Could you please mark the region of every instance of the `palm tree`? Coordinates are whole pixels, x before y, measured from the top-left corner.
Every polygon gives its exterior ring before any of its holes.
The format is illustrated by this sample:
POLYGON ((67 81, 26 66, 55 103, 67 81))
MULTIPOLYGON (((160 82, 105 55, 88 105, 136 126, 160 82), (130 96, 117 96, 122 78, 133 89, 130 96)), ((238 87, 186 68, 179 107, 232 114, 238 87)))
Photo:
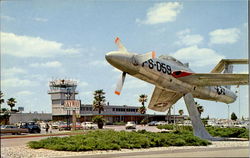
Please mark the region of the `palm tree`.
POLYGON ((146 113, 145 102, 147 102, 147 95, 143 94, 142 93, 139 97, 139 103, 140 101, 142 105, 143 106, 139 108, 139 112, 142 114, 145 114, 146 113))
POLYGON ((4 96, 2 92, 0 90, 0 106, 3 102, 4 104, 4 101, 3 96, 4 96))
POLYGON ((12 112, 13 108, 17 102, 16 102, 15 98, 9 98, 7 102, 7 103, 10 107, 12 112))
POLYGON ((180 113, 178 114, 182 116, 184 112, 181 108, 178 112, 180 113))
POLYGON ((10 111, 6 108, 1 108, 0 113, 1 113, 0 118, 0 124, 6 124, 4 125, 8 124, 10 115, 10 111))
POLYGON ((102 110, 103 111, 104 110, 105 98, 104 94, 106 93, 101 89, 102 90, 96 90, 94 93, 93 108, 94 110, 98 110, 99 115, 100 114, 102 110))
MULTIPOLYGON (((98 110, 98 113, 101 114, 101 110, 102 111, 104 110, 105 100, 105 95, 104 97, 105 92, 101 89, 100 90, 96 90, 94 93, 93 108, 93 110, 98 110)), ((102 116, 95 116, 93 119, 93 121, 97 123, 98 124, 98 128, 101 129, 103 128, 104 120, 102 116)))

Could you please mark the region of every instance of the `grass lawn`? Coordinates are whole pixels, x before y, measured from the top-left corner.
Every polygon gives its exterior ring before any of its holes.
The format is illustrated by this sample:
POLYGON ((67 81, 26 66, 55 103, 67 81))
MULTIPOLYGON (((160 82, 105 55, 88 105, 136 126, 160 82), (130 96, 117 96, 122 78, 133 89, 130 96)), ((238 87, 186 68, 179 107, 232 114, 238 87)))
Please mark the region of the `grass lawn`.
POLYGON ((35 149, 43 148, 47 149, 63 151, 78 151, 101 150, 117 150, 124 149, 145 148, 153 147, 174 146, 205 146, 211 144, 208 140, 204 140, 194 136, 191 132, 181 132, 177 131, 172 133, 161 133, 147 132, 144 130, 136 132, 132 132, 107 130, 97 130, 95 131, 90 131, 86 134, 63 137, 52 137, 48 138, 38 141, 32 141, 28 143, 28 146, 35 149))

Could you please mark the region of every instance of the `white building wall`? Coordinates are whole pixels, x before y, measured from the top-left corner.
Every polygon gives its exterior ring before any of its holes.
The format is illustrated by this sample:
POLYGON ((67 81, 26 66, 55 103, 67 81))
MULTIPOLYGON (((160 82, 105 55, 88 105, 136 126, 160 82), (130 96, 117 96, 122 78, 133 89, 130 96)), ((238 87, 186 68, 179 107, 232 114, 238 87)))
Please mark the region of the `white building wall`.
POLYGON ((50 113, 18 113, 14 114, 11 114, 10 118, 9 120, 10 124, 14 124, 18 122, 24 122, 33 121, 34 119, 43 120, 52 120, 52 114, 50 113))

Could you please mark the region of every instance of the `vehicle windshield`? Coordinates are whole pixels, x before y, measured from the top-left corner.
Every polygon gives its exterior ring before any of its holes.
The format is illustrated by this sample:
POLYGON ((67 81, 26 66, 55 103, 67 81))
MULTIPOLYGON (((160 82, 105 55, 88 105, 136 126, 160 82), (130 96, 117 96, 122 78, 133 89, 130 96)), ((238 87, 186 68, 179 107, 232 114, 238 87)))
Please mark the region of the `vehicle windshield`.
POLYGON ((126 122, 129 124, 134 124, 136 123, 132 121, 130 122, 126 122))

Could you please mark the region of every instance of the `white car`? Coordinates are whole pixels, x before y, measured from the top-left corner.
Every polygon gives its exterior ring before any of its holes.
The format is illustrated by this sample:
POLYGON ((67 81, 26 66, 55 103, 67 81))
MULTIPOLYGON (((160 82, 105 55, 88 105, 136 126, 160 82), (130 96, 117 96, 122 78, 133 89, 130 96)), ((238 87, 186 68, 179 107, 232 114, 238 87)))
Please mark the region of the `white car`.
POLYGON ((158 125, 164 125, 168 123, 164 121, 160 121, 156 123, 156 127, 158 125))
POLYGON ((84 130, 85 129, 97 129, 98 128, 97 124, 96 124, 92 122, 82 122, 82 124, 81 124, 84 130))
POLYGON ((127 124, 125 126, 126 129, 136 129, 136 125, 134 121, 129 121, 131 122, 127 122, 127 124))

